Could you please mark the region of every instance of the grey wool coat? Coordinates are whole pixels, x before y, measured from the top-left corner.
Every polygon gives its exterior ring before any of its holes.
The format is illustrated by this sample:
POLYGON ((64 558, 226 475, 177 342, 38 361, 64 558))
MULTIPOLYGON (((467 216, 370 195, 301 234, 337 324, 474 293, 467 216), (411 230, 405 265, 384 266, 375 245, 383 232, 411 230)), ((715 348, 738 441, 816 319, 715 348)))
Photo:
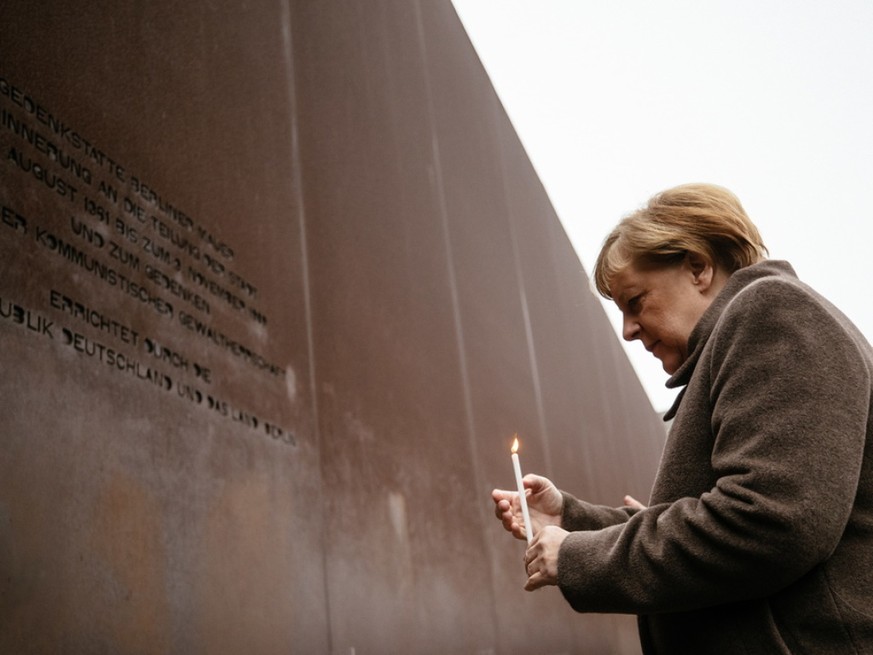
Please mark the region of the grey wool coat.
POLYGON ((689 340, 689 356, 667 385, 684 388, 671 411, 675 415, 647 510, 635 511, 591 505, 564 493, 563 526, 571 532, 560 547, 557 584, 572 607, 581 612, 638 613, 643 652, 661 655, 873 654, 873 356, 869 343, 837 309, 799 280, 786 262, 766 261, 735 272, 694 329, 689 340))

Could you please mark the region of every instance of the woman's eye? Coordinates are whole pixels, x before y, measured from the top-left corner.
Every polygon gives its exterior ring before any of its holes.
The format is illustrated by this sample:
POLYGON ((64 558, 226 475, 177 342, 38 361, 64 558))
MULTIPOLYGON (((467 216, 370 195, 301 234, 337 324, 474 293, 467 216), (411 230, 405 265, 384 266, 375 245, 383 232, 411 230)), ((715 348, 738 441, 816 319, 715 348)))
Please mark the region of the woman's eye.
POLYGON ((640 294, 631 298, 628 302, 628 308, 633 312, 637 312, 639 309, 641 304, 642 294, 640 294))

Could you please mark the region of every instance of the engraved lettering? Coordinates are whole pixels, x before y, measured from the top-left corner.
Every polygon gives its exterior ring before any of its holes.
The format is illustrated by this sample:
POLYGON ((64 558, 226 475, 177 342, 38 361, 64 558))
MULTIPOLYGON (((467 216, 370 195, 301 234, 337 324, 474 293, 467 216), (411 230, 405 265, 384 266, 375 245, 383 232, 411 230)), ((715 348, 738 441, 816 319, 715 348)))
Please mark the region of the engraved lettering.
POLYGON ((222 393, 221 379, 231 357, 231 368, 248 376, 252 370, 282 381, 287 370, 227 334, 236 334, 241 320, 250 321, 250 333, 266 338, 267 316, 254 307, 259 288, 245 277, 245 271, 232 271, 236 250, 209 225, 202 225, 141 178, 129 174, 121 164, 32 97, 0 76, 0 136, 9 141, 6 145, 7 160, 46 208, 46 216, 26 217, 0 202, 0 237, 17 233, 27 236, 27 254, 51 259, 45 267, 34 266, 34 287, 51 279, 42 302, 48 302, 47 316, 0 297, 0 320, 21 328, 20 333, 50 338, 70 349, 76 360, 98 362, 101 368, 166 392, 178 391, 173 396, 271 440, 296 447, 295 434, 272 421, 267 421, 222 393), (106 311, 88 305, 103 300, 103 292, 91 290, 101 282, 168 319, 179 317, 179 330, 208 349, 214 347, 223 360, 199 362, 181 344, 174 344, 170 322, 156 328, 156 334, 142 335, 123 319, 152 323, 126 299, 106 311), (75 203, 77 214, 51 212, 44 200, 60 197, 75 203), (236 325, 227 324, 227 311, 212 315, 213 306, 238 310, 236 325))
POLYGON ((190 314, 179 311, 179 322, 188 329, 197 334, 210 340, 217 346, 224 349, 243 360, 255 368, 280 378, 284 378, 286 374, 284 368, 269 362, 261 355, 252 351, 240 343, 228 337, 220 331, 209 326, 190 314))
POLYGON ((202 379, 207 383, 211 383, 211 373, 210 369, 199 365, 195 363, 194 368, 195 376, 202 379))
POLYGON ((217 298, 221 300, 237 310, 241 310, 245 308, 245 302, 237 296, 213 281, 207 278, 201 273, 189 266, 187 270, 187 277, 193 282, 204 289, 217 298))
POLYGON ((78 190, 57 175, 51 172, 11 146, 6 159, 13 160, 23 172, 30 172, 34 178, 40 181, 48 188, 55 191, 58 195, 69 198, 73 202, 78 190))
POLYGON ((136 346, 139 342, 139 335, 137 331, 119 322, 56 290, 52 289, 49 295, 49 300, 51 307, 118 339, 122 342, 136 346))
POLYGON ((132 189, 144 200, 152 206, 158 209, 167 216, 180 227, 186 230, 192 230, 194 226, 194 222, 187 214, 175 207, 164 199, 155 191, 136 177, 131 176, 130 181, 132 189))
POLYGON ((4 300, 0 296, 0 317, 22 326, 31 331, 47 337, 54 340, 54 336, 51 330, 53 326, 53 322, 23 306, 4 300))
POLYGON ((225 243, 220 241, 202 226, 198 226, 197 229, 198 234, 202 240, 206 241, 214 250, 229 260, 233 260, 234 254, 233 249, 225 243))
POLYGON ((137 245, 139 237, 138 233, 136 229, 128 226, 122 219, 116 218, 114 223, 115 231, 129 242, 137 245))
POLYGON ((250 317, 257 322, 264 326, 268 325, 267 324, 267 317, 259 312, 255 309, 250 307, 248 310, 250 317))
POLYGON ((229 416, 229 411, 228 402, 219 400, 208 394, 207 399, 209 409, 216 411, 219 414, 223 416, 229 416))
POLYGON ((296 446, 296 440, 293 434, 284 430, 283 429, 268 422, 264 422, 264 431, 271 437, 293 446, 296 446))
POLYGON ((145 338, 145 345, 147 352, 156 358, 173 366, 173 367, 187 371, 189 370, 189 363, 187 358, 180 354, 163 346, 156 341, 150 338, 145 338))
POLYGON ((204 398, 203 393, 191 386, 180 382, 177 386, 177 391, 180 397, 182 397, 196 404, 202 404, 204 398))
POLYGON ((4 78, 0 77, 0 95, 6 96, 16 105, 35 117, 37 121, 49 128, 56 136, 70 144, 74 149, 81 150, 96 163, 103 166, 119 180, 125 181, 125 169, 115 162, 104 153, 96 148, 81 135, 54 116, 44 107, 4 78))
POLYGON ((152 228, 159 236, 195 259, 200 260, 201 254, 199 246, 186 236, 173 229, 171 225, 165 223, 155 216, 151 216, 150 219, 152 228))
POLYGON ((139 380, 148 382, 166 391, 173 389, 173 379, 155 369, 145 366, 137 360, 104 345, 68 328, 63 328, 62 331, 64 344, 69 346, 79 353, 95 359, 115 370, 126 373, 139 380))
POLYGON ((117 204, 118 202, 118 191, 112 186, 102 181, 101 181, 98 188, 99 192, 103 194, 107 198, 117 204))
POLYGON ((257 288, 232 271, 228 271, 228 276, 232 285, 236 286, 244 292, 253 298, 256 298, 257 294, 257 288))
POLYGON ((174 260, 169 250, 153 241, 148 237, 143 237, 143 242, 142 246, 143 250, 151 255, 162 263, 169 265, 173 265, 174 260))
POLYGON ((8 112, 4 109, 0 114, 0 124, 25 141, 36 150, 44 155, 51 161, 58 163, 63 169, 68 171, 87 184, 92 184, 92 171, 56 144, 42 135, 38 130, 30 128, 22 121, 18 121, 8 112))
POLYGON ((211 311, 208 303, 204 298, 152 266, 146 264, 145 271, 147 278, 160 287, 166 289, 172 294, 207 314, 211 311))
POLYGON ((140 270, 140 259, 135 255, 114 242, 113 240, 109 242, 110 247, 109 251, 110 257, 116 259, 133 270, 140 270))
POLYGON ((27 225, 27 219, 10 208, 4 205, 0 205, 0 217, 2 217, 2 223, 16 231, 19 231, 26 236, 28 230, 27 225))
POLYGON ((102 249, 105 244, 105 238, 97 231, 90 228, 83 222, 79 220, 74 216, 71 216, 70 221, 73 233, 97 248, 102 249))
POLYGON ((129 198, 125 196, 123 203, 123 207, 125 212, 135 217, 139 222, 144 223, 146 220, 146 213, 144 208, 137 204, 129 198))
POLYGON ((109 224, 110 220, 110 212, 86 196, 83 196, 83 202, 85 211, 89 214, 97 217, 101 223, 109 224))

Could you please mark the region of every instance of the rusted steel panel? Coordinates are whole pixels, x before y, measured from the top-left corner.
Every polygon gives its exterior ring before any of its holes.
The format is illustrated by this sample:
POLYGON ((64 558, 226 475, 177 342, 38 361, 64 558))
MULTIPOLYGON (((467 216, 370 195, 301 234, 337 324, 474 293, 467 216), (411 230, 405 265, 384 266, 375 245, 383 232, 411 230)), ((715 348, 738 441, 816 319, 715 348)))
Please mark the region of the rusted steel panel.
POLYGON ((547 473, 572 493, 616 505, 625 491, 643 496, 652 479, 663 434, 450 2, 158 2, 144 6, 99 1, 71 9, 61 2, 10 2, 0 6, 0 206, 0 400, 0 652, 336 653, 638 652, 632 619, 575 616, 555 590, 523 593, 522 544, 509 539, 492 518, 489 491, 513 482, 508 450, 512 432, 522 434, 524 470, 547 473))
POLYGON ((326 652, 329 644, 323 579, 321 486, 312 402, 297 169, 294 160, 286 11, 277 2, 253 12, 239 3, 33 3, 12 1, 0 7, 0 74, 3 78, 0 187, 3 209, 26 218, 26 230, 0 230, 0 294, 4 311, 18 306, 52 327, 38 332, 9 316, 0 321, 2 336, 0 497, 2 570, 0 652, 124 652, 227 653, 326 652))

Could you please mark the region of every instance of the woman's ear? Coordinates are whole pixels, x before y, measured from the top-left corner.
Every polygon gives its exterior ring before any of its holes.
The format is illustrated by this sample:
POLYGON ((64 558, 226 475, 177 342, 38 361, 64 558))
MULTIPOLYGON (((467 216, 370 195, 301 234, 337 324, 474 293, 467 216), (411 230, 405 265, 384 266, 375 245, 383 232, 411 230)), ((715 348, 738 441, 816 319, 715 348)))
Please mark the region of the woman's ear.
POLYGON ((694 284, 699 287, 700 292, 704 293, 708 291, 712 285, 715 274, 715 270, 711 262, 703 256, 697 253, 689 252, 686 256, 685 263, 692 275, 694 284))

